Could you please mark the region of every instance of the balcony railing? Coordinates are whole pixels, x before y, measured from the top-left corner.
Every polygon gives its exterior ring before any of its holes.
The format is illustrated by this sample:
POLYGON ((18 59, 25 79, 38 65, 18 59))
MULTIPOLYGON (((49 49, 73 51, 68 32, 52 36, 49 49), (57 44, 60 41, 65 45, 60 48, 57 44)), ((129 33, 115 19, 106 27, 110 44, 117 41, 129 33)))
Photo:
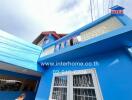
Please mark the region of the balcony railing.
POLYGON ((43 51, 40 57, 46 56, 56 52, 60 52, 59 51, 68 47, 73 46, 80 43, 81 42, 83 42, 90 39, 94 38, 103 34, 106 33, 110 32, 122 27, 123 26, 125 26, 117 19, 119 18, 114 17, 110 17, 106 20, 105 20, 100 23, 96 22, 99 24, 93 25, 91 28, 91 25, 83 27, 80 29, 72 33, 67 35, 68 36, 65 36, 62 38, 50 44, 43 48, 43 51))
POLYGON ((79 35, 75 35, 77 36, 73 36, 67 39, 62 40, 64 39, 61 40, 61 39, 57 41, 52 44, 50 44, 44 48, 43 53, 42 51, 41 57, 48 55, 53 53, 58 52, 63 49, 77 44, 81 42, 82 40, 81 41, 81 36, 79 35))

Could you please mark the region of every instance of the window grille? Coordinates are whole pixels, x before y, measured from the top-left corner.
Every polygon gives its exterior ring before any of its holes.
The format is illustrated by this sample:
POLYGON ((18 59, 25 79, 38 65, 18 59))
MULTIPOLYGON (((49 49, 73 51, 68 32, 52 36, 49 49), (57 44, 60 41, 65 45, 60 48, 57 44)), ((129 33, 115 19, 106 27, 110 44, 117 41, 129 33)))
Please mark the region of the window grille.
POLYGON ((88 70, 83 70, 79 71, 81 70, 71 72, 55 73, 53 77, 51 90, 50 95, 50 96, 49 100, 103 100, 103 99, 99 85, 99 84, 96 73, 95 69, 90 69, 88 70))

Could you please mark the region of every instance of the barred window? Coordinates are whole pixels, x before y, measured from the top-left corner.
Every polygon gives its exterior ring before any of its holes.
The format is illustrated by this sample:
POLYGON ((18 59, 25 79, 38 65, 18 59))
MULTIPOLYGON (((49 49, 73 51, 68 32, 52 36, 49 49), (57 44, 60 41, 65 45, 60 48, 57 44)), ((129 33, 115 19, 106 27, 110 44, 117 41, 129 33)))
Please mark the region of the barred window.
POLYGON ((57 76, 54 78, 54 82, 52 95, 52 99, 57 100, 67 100, 67 76, 57 76))
POLYGON ((103 99, 99 85, 95 69, 90 69, 88 70, 80 70, 71 72, 55 73, 53 77, 51 90, 50 95, 50 96, 49 100, 103 100, 103 99))

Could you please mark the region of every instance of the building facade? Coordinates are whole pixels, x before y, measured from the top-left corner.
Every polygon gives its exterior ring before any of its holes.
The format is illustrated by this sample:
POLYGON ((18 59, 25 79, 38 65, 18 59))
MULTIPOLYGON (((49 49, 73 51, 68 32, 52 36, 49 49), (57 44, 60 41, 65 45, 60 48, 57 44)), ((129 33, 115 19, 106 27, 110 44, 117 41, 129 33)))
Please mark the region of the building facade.
POLYGON ((132 90, 131 83, 132 85, 132 80, 129 78, 132 76, 131 69, 132 71, 131 44, 132 35, 131 33, 132 21, 125 15, 115 15, 109 14, 69 34, 58 40, 47 45, 43 46, 43 51, 38 59, 38 63, 41 67, 45 68, 45 72, 41 79, 36 97, 36 100, 93 100, 129 100, 132 98, 131 94, 132 90), (41 91, 46 91, 45 93, 41 91))
MULTIPOLYGON (((20 84, 19 88, 15 90, 8 88, 8 94, 12 94, 12 98, 21 93, 22 92, 26 92, 27 96, 26 100, 31 100, 31 96, 33 100, 131 100, 132 98, 132 79, 131 81, 132 73, 132 20, 125 15, 107 14, 109 15, 104 16, 93 22, 82 27, 67 35, 60 35, 53 31, 44 32, 33 42, 35 45, 28 43, 13 36, 6 36, 10 34, 5 33, 4 36, 0 34, 1 40, 0 58, 1 60, 0 69, 1 67, 0 73, 1 77, 8 76, 3 78, 7 82, 13 83, 12 82, 14 78, 15 82, 20 84), (33 87, 27 87, 31 85, 33 87)), ((5 90, 1 91, 0 96, 2 97, 1 92, 5 95, 7 94, 6 88, 5 90)), ((7 100, 14 100, 12 99, 4 99, 7 100)))

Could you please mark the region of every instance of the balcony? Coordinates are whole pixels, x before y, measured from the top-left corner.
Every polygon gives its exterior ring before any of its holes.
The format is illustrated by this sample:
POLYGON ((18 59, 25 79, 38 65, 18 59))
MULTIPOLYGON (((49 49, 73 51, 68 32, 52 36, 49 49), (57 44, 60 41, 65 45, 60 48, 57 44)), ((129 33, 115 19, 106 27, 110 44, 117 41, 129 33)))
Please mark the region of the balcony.
MULTIPOLYGON (((127 34, 130 29, 131 31, 130 27, 128 27, 121 22, 118 18, 110 15, 109 15, 104 18, 103 18, 83 27, 60 39, 48 45, 43 48, 43 51, 39 59, 39 62, 44 61, 59 61, 68 60, 76 58, 82 57, 93 54, 104 52, 108 50, 113 50, 111 49, 117 48, 123 46, 124 40, 125 38, 126 40, 130 37, 124 38, 126 37, 121 37, 124 35, 123 32, 127 34), (119 36, 117 35, 120 34, 119 36), (121 34, 122 32, 122 35, 121 34)), ((125 36, 127 36, 126 34, 125 36)))

